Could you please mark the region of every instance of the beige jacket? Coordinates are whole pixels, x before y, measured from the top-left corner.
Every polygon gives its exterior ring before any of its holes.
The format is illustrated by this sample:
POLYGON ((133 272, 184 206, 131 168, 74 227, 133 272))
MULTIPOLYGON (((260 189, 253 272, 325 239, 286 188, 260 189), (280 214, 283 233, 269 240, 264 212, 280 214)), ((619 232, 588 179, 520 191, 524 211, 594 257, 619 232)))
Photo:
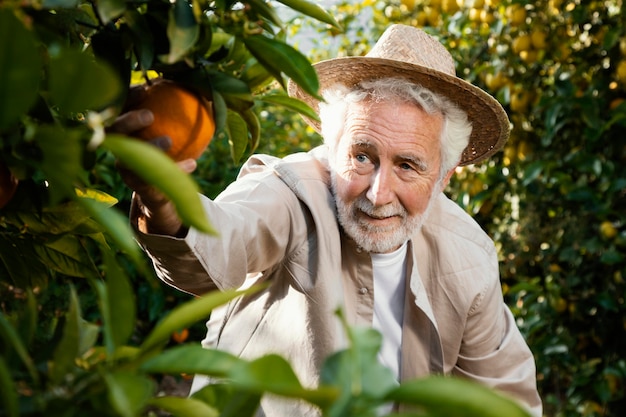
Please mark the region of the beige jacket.
MULTIPOLYGON (((165 282, 183 291, 199 295, 215 289, 238 288, 269 280, 272 284, 263 293, 239 300, 213 312, 204 345, 229 351, 246 358, 254 358, 270 352, 279 354, 289 360, 304 385, 313 386, 317 383, 321 364, 328 355, 347 344, 335 312, 341 306, 351 325, 371 325, 374 298, 370 255, 359 250, 340 230, 335 215, 335 205, 329 189, 329 179, 324 146, 307 153, 296 154, 283 159, 262 155, 252 157, 243 168, 238 179, 214 201, 203 199, 209 220, 220 230, 220 237, 206 236, 192 229, 184 239, 179 239, 138 233, 139 240, 151 257, 158 275, 165 282)), ((541 403, 536 387, 534 359, 501 295, 497 257, 493 243, 473 219, 441 193, 422 230, 409 241, 408 278, 403 329, 401 379, 406 380, 434 373, 454 374, 472 379, 505 392, 522 401, 537 416, 541 416, 541 403)), ((305 404, 265 397, 261 405, 266 416, 316 416, 318 412, 305 404)), ((137 210, 132 210, 131 218, 137 226, 137 210)), ((207 382, 198 378, 195 388, 207 382)))

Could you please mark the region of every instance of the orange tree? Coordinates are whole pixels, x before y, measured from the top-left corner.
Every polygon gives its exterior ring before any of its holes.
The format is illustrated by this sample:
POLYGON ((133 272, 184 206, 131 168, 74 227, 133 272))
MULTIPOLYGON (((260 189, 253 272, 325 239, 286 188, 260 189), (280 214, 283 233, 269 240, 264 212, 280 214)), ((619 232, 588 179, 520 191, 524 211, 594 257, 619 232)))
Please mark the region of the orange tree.
POLYGON ((447 192, 478 220, 494 239, 499 248, 504 293, 537 359, 539 386, 548 416, 619 416, 625 408, 626 353, 626 308, 624 304, 626 264, 626 88, 626 17, 621 1, 519 0, 416 0, 380 1, 368 0, 356 4, 349 2, 337 3, 332 13, 345 28, 347 36, 325 29, 324 44, 318 42, 319 57, 326 57, 329 43, 341 51, 354 54, 365 53, 388 23, 399 22, 422 27, 443 41, 457 60, 457 74, 479 85, 496 96, 505 107, 512 121, 512 134, 503 152, 484 165, 460 170, 447 192))

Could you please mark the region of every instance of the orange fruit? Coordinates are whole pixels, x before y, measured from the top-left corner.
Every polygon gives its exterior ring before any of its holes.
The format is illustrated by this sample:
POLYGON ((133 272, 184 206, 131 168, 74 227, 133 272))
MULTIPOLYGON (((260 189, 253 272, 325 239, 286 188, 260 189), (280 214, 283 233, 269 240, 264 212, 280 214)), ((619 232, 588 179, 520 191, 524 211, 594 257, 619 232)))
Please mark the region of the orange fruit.
POLYGON ((189 335, 189 330, 185 328, 184 329, 172 333, 172 339, 177 343, 182 343, 186 341, 189 335))
POLYGON ((3 208, 13 197, 16 191, 18 184, 18 180, 12 173, 4 164, 0 163, 0 208, 3 208))
POLYGON ((148 83, 139 86, 132 104, 132 109, 150 109, 154 115, 154 122, 149 126, 134 133, 134 135, 144 140, 151 140, 161 136, 168 136, 171 140, 171 146, 166 153, 176 161, 187 159, 198 159, 210 143, 215 132, 215 121, 211 102, 198 94, 172 81, 158 78, 148 83))

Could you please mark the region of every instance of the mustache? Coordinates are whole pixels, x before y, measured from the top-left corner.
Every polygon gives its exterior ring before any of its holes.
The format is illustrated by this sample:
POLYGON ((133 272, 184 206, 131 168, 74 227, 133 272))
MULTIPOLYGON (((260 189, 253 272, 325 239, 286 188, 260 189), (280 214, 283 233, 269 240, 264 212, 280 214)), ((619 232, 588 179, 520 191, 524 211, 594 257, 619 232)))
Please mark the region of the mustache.
POLYGON ((405 218, 407 214, 405 209, 399 205, 390 204, 383 206, 374 206, 366 197, 361 197, 356 199, 354 203, 354 208, 358 209, 367 215, 374 218, 383 218, 395 216, 398 216, 402 218, 405 218))

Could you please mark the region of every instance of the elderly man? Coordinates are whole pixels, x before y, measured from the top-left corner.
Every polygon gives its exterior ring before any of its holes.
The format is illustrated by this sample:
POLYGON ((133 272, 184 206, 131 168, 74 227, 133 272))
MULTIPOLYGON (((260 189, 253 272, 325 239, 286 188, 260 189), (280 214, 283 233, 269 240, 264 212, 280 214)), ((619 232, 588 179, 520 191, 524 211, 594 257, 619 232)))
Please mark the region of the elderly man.
MULTIPOLYGON (((289 360, 303 383, 315 386, 323 359, 346 344, 335 311, 342 308, 350 324, 373 326, 384 335, 379 359, 402 381, 435 373, 459 375, 503 391, 516 398, 537 416, 541 415, 541 402, 537 393, 534 359, 501 295, 497 257, 493 242, 464 211, 441 193, 457 166, 480 162, 499 150, 508 137, 509 123, 503 108, 490 95, 456 77, 452 57, 438 41, 421 31, 407 26, 391 25, 367 56, 332 59, 316 64, 325 101, 321 104, 290 83, 290 94, 305 101, 319 112, 321 124, 308 120, 324 136, 325 144, 307 153, 297 154, 281 159, 265 155, 254 156, 244 165, 237 180, 214 200, 202 199, 209 219, 219 227, 220 237, 208 236, 183 226, 169 202, 150 186, 127 180, 136 192, 131 217, 139 239, 164 282, 197 296, 212 290, 236 289, 264 281, 272 284, 260 293, 238 300, 212 314, 203 344, 249 358, 275 352, 289 360)), ((317 415, 317 411, 305 404, 268 398, 263 400, 260 413, 269 416, 294 416, 317 415)), ((142 127, 141 118, 128 114, 127 126, 142 127)), ((192 172, 194 161, 183 161, 180 166, 192 172)), ((195 389, 207 382, 198 376, 195 389)))

